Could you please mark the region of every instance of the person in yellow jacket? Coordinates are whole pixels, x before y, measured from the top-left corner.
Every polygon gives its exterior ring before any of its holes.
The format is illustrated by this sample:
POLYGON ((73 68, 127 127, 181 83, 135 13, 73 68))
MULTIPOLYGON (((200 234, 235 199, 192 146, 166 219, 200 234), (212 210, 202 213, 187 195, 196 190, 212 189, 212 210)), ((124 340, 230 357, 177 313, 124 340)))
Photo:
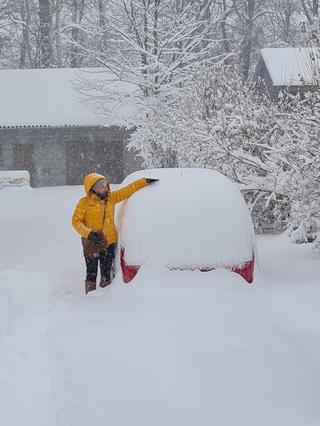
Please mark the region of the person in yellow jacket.
POLYGON ((89 173, 84 180, 84 185, 86 196, 80 199, 74 211, 72 218, 72 224, 75 230, 80 234, 82 242, 86 266, 86 273, 85 290, 86 294, 91 291, 96 289, 96 283, 99 261, 101 274, 100 287, 107 287, 111 282, 111 278, 110 274, 115 252, 115 247, 117 240, 117 233, 114 222, 114 214, 115 204, 120 202, 128 198, 137 191, 151 183, 157 182, 159 179, 145 178, 141 178, 126 186, 118 190, 111 192, 108 178, 98 173, 89 173))

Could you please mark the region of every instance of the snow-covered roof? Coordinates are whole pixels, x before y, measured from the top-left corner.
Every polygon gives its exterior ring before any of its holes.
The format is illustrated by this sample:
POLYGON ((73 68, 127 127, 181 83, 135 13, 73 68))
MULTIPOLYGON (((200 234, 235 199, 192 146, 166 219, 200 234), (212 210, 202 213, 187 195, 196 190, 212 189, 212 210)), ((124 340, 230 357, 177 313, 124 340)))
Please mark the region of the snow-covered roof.
POLYGON ((261 50, 261 55, 268 70, 271 78, 275 86, 306 85, 313 84, 315 76, 319 76, 320 59, 319 54, 319 50, 310 48, 267 48, 261 50))
POLYGON ((136 88, 131 84, 120 81, 113 75, 103 69, 75 69, 61 68, 59 69, 24 69, 20 70, 12 69, 0 70, 0 127, 11 126, 97 126, 126 125, 137 108, 133 94, 136 88), (86 96, 91 92, 97 100, 95 109, 95 102, 86 96), (102 103, 104 107, 102 111, 101 107, 102 103))

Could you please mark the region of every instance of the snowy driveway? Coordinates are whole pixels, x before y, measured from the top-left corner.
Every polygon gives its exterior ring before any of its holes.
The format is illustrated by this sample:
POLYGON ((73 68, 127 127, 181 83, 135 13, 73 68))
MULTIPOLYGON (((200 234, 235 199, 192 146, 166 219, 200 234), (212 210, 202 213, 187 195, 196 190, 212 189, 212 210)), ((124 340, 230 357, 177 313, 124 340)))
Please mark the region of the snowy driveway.
POLYGON ((81 186, 30 190, 3 190, 0 194, 0 234, 3 241, 0 264, 0 423, 6 426, 221 426, 318 426, 320 422, 320 261, 308 246, 292 246, 281 237, 258 237, 261 270, 254 285, 246 285, 239 276, 226 271, 202 273, 153 271, 143 270, 131 285, 125 287, 118 277, 111 287, 86 297, 83 292, 84 267, 79 241, 70 224, 70 217, 75 204, 82 193, 81 186))

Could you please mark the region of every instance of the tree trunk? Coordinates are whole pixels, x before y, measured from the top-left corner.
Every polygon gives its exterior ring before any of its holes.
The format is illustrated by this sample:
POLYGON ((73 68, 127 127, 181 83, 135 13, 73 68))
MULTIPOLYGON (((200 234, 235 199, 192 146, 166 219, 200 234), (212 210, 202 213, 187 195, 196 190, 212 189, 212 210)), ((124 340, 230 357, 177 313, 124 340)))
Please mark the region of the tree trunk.
POLYGON ((101 33, 101 40, 100 42, 101 44, 100 48, 103 60, 104 61, 106 61, 107 39, 108 41, 107 34, 107 27, 106 6, 106 0, 98 0, 98 2, 99 24, 101 33))
POLYGON ((24 0, 21 5, 20 11, 21 19, 24 23, 22 29, 22 39, 20 45, 20 62, 19 66, 21 70, 22 69, 26 67, 26 54, 28 39, 27 41, 28 35, 28 30, 27 32, 28 26, 28 17, 26 11, 26 3, 24 0))
POLYGON ((40 41, 40 53, 39 68, 46 68, 50 67, 52 58, 51 32, 52 24, 52 20, 50 0, 39 0, 39 21, 40 27, 39 31, 40 41))
MULTIPOLYGON (((158 30, 159 10, 160 4, 160 0, 155 0, 154 8, 153 25, 153 53, 154 61, 157 62, 158 53, 159 51, 159 42, 158 38, 159 38, 158 30)), ((155 73, 154 81, 155 87, 155 93, 157 94, 159 91, 159 68, 157 63, 156 63, 154 71, 155 73)))
POLYGON ((56 42, 57 60, 57 64, 59 68, 62 67, 62 53, 61 32, 61 18, 62 0, 56 0, 55 19, 55 32, 56 42))
POLYGON ((242 75, 244 80, 248 79, 251 60, 252 41, 253 23, 254 14, 255 6, 255 0, 248 0, 245 5, 246 14, 245 21, 245 32, 243 41, 242 56, 241 60, 242 62, 242 75))
POLYGON ((222 4, 223 12, 224 15, 220 25, 222 34, 223 44, 224 53, 229 53, 230 51, 229 42, 228 42, 226 26, 226 17, 227 19, 226 13, 227 9, 226 0, 223 0, 222 4))
MULTIPOLYGON (((72 69, 77 67, 78 46, 77 48, 79 31, 76 26, 73 26, 71 32, 71 38, 72 42, 71 51, 71 65, 72 69)), ((72 21, 73 24, 77 24, 78 8, 78 0, 73 0, 72 21)))
POLYGON ((75 68, 79 66, 79 53, 78 49, 79 41, 79 29, 78 25, 80 25, 82 20, 84 9, 85 0, 81 0, 79 3, 79 0, 73 0, 72 23, 75 25, 72 27, 71 36, 72 43, 71 50, 71 68, 75 68))
POLYGON ((288 1, 287 3, 284 12, 284 16, 285 20, 284 25, 284 31, 283 35, 284 41, 288 43, 289 41, 289 37, 291 26, 291 21, 292 13, 293 11, 290 3, 288 1))
POLYGON ((107 0, 98 0, 98 4, 99 20, 99 24, 102 29, 105 29, 106 27, 106 6, 105 1, 107 0))

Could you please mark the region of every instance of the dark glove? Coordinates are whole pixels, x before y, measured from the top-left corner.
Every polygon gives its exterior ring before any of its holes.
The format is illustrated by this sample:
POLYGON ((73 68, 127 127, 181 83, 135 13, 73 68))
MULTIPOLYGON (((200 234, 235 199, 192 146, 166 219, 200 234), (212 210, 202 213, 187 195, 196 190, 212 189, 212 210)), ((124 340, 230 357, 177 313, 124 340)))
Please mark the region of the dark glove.
POLYGON ((146 179, 147 184, 151 184, 159 181, 159 179, 147 178, 146 179))
POLYGON ((95 244, 101 244, 104 238, 103 235, 97 232, 90 232, 90 233, 87 238, 87 239, 95 244))

